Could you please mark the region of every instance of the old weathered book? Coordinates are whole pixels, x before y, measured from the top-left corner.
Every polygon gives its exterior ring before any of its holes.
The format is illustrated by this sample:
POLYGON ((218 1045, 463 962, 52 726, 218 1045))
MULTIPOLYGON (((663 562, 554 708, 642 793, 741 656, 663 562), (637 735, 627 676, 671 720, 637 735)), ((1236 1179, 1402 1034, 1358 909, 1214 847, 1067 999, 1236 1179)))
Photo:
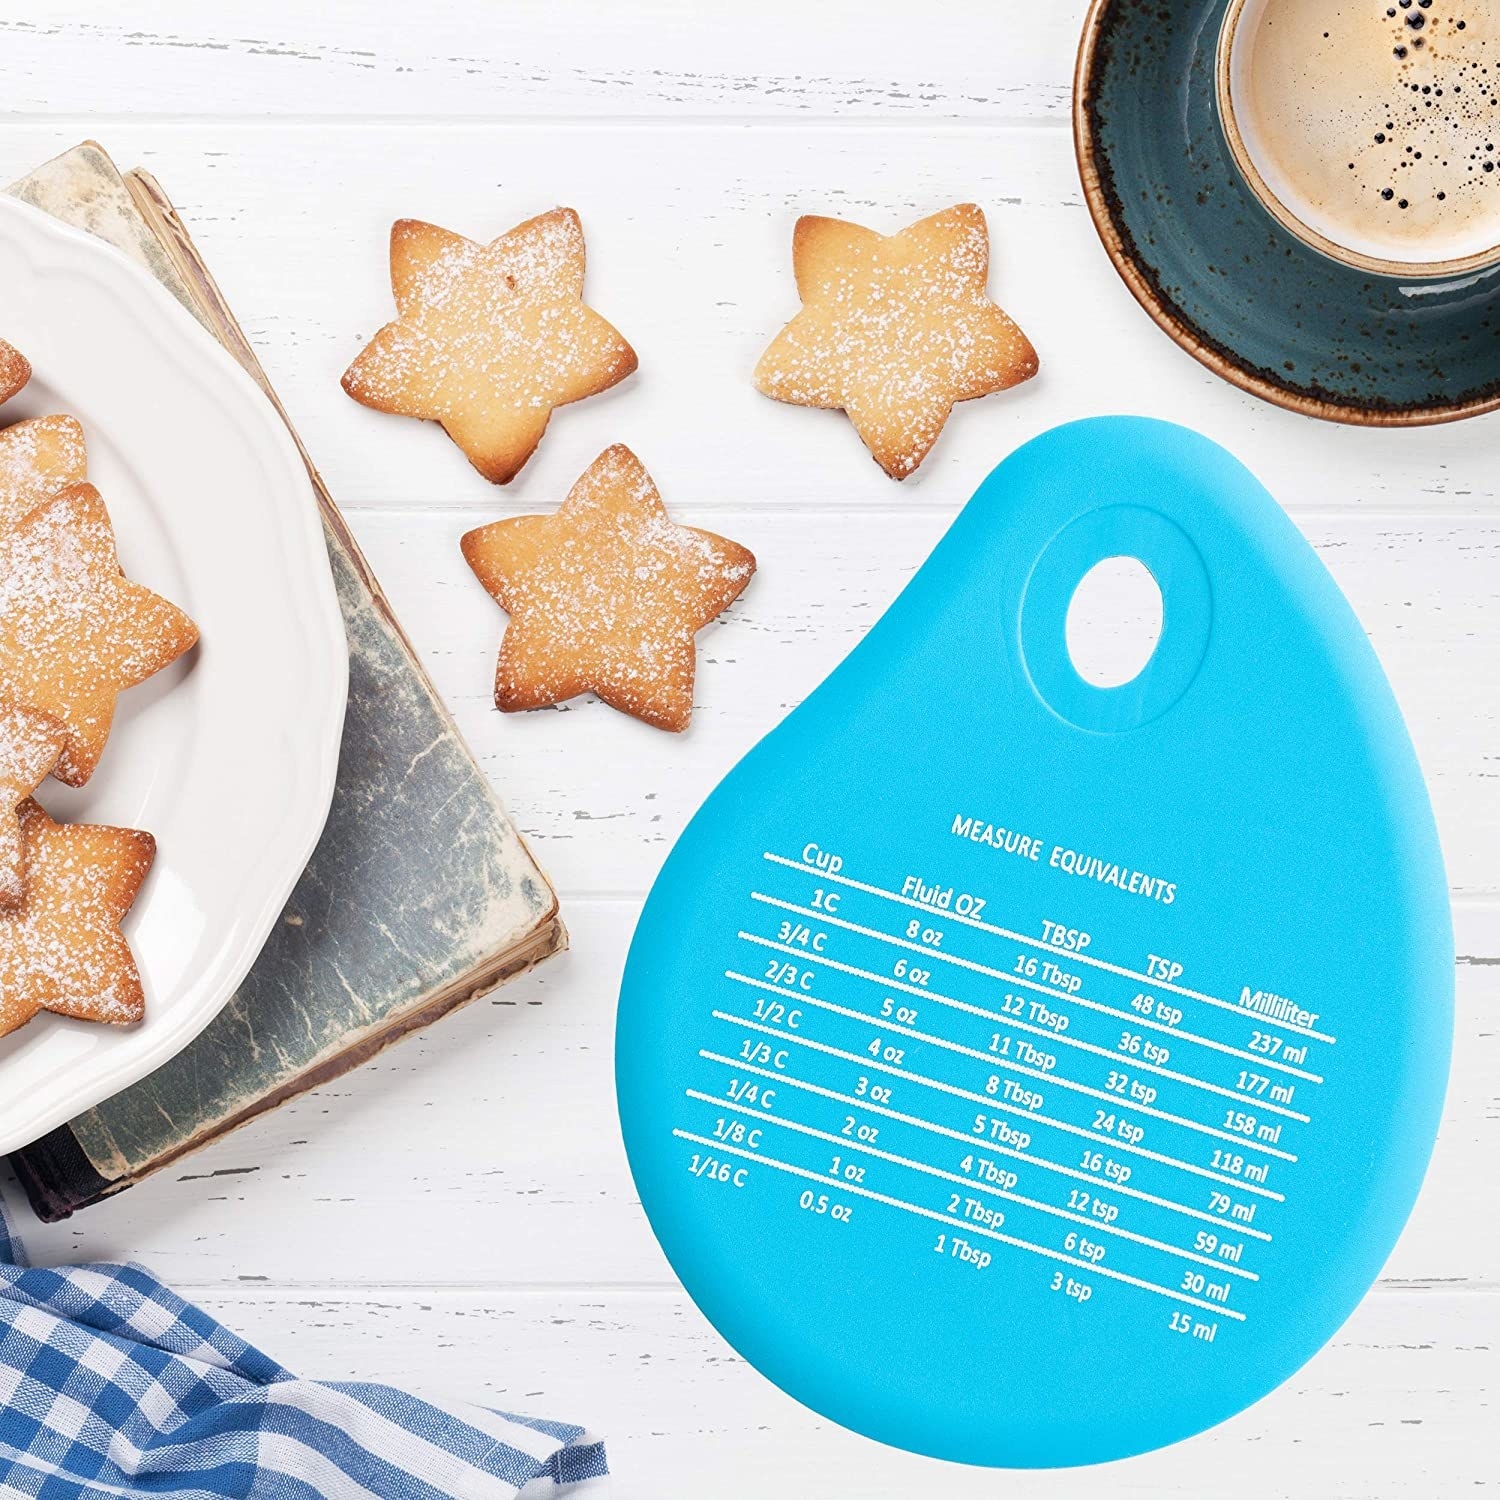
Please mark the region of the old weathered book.
MULTIPOLYGON (((10 1157, 38 1215, 52 1221, 115 1192, 289 1098, 354 1068, 391 1043, 513 977, 566 946, 555 897, 433 689, 310 459, 308 504, 318 504, 350 646, 350 685, 338 783, 325 832, 276 929, 237 994, 188 1049, 150 1076, 10 1157)), ((260 383, 284 419, 286 414, 173 207, 154 179, 138 170, 122 176, 102 148, 86 142, 12 186, 11 193, 118 246, 168 287, 260 383)))

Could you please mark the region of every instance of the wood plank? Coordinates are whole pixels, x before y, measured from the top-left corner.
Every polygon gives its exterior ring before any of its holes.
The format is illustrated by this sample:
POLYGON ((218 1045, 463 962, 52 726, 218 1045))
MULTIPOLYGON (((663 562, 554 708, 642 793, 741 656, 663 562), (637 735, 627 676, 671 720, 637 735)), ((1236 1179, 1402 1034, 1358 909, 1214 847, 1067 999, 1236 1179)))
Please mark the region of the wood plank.
MULTIPOLYGON (((490 704, 494 659, 504 619, 462 564, 456 538, 478 519, 465 513, 357 514, 354 529, 443 696, 558 888, 566 894, 643 891, 677 834, 722 775, 849 652, 940 537, 946 518, 927 508, 874 510, 853 527, 838 512, 707 508, 663 479, 664 493, 682 519, 714 527, 755 550, 761 570, 737 606, 701 635, 695 722, 681 739, 646 728, 590 702, 528 715, 499 715, 490 704)), ((1494 775, 1500 695, 1475 688, 1500 681, 1500 523, 1487 519, 1305 517, 1304 528, 1356 609, 1392 681, 1429 780, 1454 890, 1467 896, 1500 889, 1500 779, 1494 775)))
MULTIPOLYGON (((215 132, 226 154, 202 155, 186 128, 133 125, 120 130, 123 159, 144 156, 171 185, 325 473, 481 755, 556 878, 573 891, 642 890, 671 836, 735 758, 844 655, 995 459, 1050 422, 1120 405, 1186 416, 1252 461, 1319 543, 1383 652, 1431 778, 1457 891, 1495 890, 1500 781, 1492 775, 1497 703, 1471 687, 1496 678, 1494 537, 1464 515, 1500 516, 1500 474, 1490 457, 1490 418, 1426 432, 1354 432, 1275 410, 1216 381, 1152 329, 1110 272, 1066 180, 1063 147, 1044 132, 954 132, 948 161, 935 133, 843 130, 549 132, 543 167, 515 147, 526 131, 237 127, 215 132), (991 184, 997 221, 997 287, 1018 288, 1017 311, 1057 358, 1029 388, 961 409, 928 468, 899 488, 869 463, 842 417, 778 406, 750 390, 745 374, 789 295, 781 231, 810 183, 844 180, 870 199, 888 179, 886 147, 898 146, 939 200, 971 169, 991 184), (598 449, 621 437, 637 446, 675 510, 738 537, 759 551, 764 569, 731 624, 706 634, 699 723, 681 744, 587 709, 613 753, 601 757, 567 714, 503 720, 483 708, 499 618, 456 562, 456 536, 492 514, 551 507, 598 449), (642 338, 642 374, 601 398, 561 413, 533 464, 505 491, 483 484, 437 429, 364 411, 337 389, 343 363, 389 305, 378 243, 387 214, 407 209, 462 223, 475 213, 473 183, 494 181, 497 161, 530 192, 493 192, 525 213, 565 188, 595 223, 594 299, 642 338), (624 195, 618 165, 623 150, 651 152, 654 170, 624 195), (336 195, 282 164, 301 155, 348 189, 336 195), (1355 512, 1383 518, 1346 544, 1337 515, 1355 512), (672 225, 673 276, 654 275, 666 224, 672 225), (1077 286, 1077 296, 1045 296, 1051 285, 1077 286)), ((0 147, 17 170, 67 138, 22 125, 0 147)))
POLYGON ((601 1289, 532 1294, 439 1291, 325 1296, 221 1294, 211 1300, 224 1319, 303 1373, 329 1378, 381 1379, 447 1396, 587 1423, 608 1441, 616 1500, 745 1500, 766 1495, 773 1475, 784 1476, 800 1495, 886 1500, 941 1494, 947 1500, 1094 1500, 1101 1494, 1200 1500, 1206 1495, 1281 1500, 1339 1496, 1347 1500, 1396 1500, 1482 1491, 1495 1481, 1493 1433, 1500 1340, 1500 1294, 1381 1292, 1369 1297, 1333 1342, 1280 1389, 1227 1424, 1170 1449, 1102 1469, 997 1473, 915 1458, 839 1429, 796 1404, 734 1355, 680 1293, 601 1289))
MULTIPOLYGON (((363 1283, 484 1286, 673 1283, 630 1182, 613 1101, 613 1021, 618 980, 636 914, 634 903, 615 901, 565 905, 574 949, 541 970, 385 1054, 356 1073, 285 1107, 135 1189, 57 1226, 30 1228, 27 1237, 38 1260, 140 1258, 178 1286, 211 1288, 248 1282, 319 1289, 363 1283)), ((1392 1282, 1500 1287, 1500 1201, 1486 1192, 1500 1136, 1500 913, 1500 903, 1460 912, 1457 1042, 1445 1122, 1424 1195, 1385 1272, 1392 1282)))
POLYGON ((1294 514, 1349 510, 1500 514, 1500 470, 1492 460, 1496 417, 1416 431, 1349 430, 1288 413, 1227 386, 1156 330, 1113 272, 1083 207, 1066 131, 972 127, 685 126, 620 122, 605 124, 215 124, 207 151, 201 125, 81 118, 66 125, 10 124, 0 145, 0 167, 15 175, 93 129, 125 163, 144 161, 170 190, 344 510, 455 508, 479 514, 554 504, 597 451, 627 440, 655 473, 669 499, 682 507, 800 509, 814 502, 874 516, 901 505, 953 512, 994 464, 1022 441, 1063 420, 1123 410, 1188 422, 1241 455, 1294 514), (561 200, 581 210, 590 244, 589 299, 639 347, 641 371, 608 394, 559 412, 537 456, 510 488, 484 484, 437 428, 371 412, 348 400, 337 383, 346 364, 392 310, 384 251, 391 219, 416 214, 483 238, 561 200), (791 226, 801 211, 839 212, 890 229, 965 197, 982 203, 992 223, 992 289, 1041 350, 1042 374, 1018 390, 960 406, 924 468, 900 485, 872 464, 843 416, 771 403, 749 384, 755 359, 796 306, 790 263, 791 226))
POLYGON ((1082 0, 1015 10, 964 0, 915 16, 904 7, 766 0, 747 8, 693 5, 689 0, 655 0, 623 7, 608 0, 513 0, 495 7, 431 0, 419 13, 352 0, 326 0, 318 6, 225 0, 208 9, 189 0, 155 0, 146 12, 113 14, 86 0, 51 0, 46 7, 0 20, 9 112, 47 114, 84 112, 260 116, 272 99, 279 114, 455 117, 690 114, 708 117, 924 119, 1064 118, 1082 0))

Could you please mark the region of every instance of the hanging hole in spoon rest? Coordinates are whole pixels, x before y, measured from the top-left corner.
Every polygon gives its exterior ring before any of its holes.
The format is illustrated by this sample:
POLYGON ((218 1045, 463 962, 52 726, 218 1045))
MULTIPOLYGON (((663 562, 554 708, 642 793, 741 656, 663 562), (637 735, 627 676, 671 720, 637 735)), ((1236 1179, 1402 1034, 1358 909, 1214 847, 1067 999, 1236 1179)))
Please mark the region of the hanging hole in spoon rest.
POLYGON ((1052 712, 1080 729, 1116 734, 1138 728, 1163 714, 1189 689, 1207 650, 1212 620, 1212 595, 1207 573, 1196 546, 1176 523, 1146 506, 1114 505, 1087 511, 1053 536, 1036 559, 1026 583, 1020 611, 1020 654, 1032 688, 1052 712), (1117 637, 1097 653, 1096 624, 1117 637), (1146 627, 1154 618, 1159 623, 1154 643, 1146 627), (1117 611, 1113 620, 1096 612, 1101 607, 1117 611))
POLYGON ((1081 579, 1071 599, 1065 621, 1065 644, 1074 669, 1084 681, 1100 689, 1119 688, 1137 678, 1153 656, 1161 633, 1163 607, 1161 591, 1148 567, 1137 558, 1117 555, 1097 562, 1081 579))

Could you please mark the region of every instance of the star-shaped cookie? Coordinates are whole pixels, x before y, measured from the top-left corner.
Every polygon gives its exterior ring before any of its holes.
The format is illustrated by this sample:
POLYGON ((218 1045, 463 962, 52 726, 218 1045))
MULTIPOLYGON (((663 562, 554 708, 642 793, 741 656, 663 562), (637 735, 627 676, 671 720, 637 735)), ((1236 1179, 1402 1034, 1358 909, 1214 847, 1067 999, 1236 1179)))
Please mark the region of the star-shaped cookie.
POLYGON ((508 483, 539 444, 553 408, 604 391, 637 368, 635 351, 613 327, 582 301, 586 244, 576 212, 561 207, 523 223, 486 246, 420 220, 400 220, 392 226, 390 254, 391 279, 399 316, 379 331, 342 377, 345 391, 356 400, 377 410, 439 421, 479 472, 494 483, 508 483))
POLYGON ((68 739, 53 774, 68 785, 83 785, 93 772, 108 736, 117 694, 171 663, 197 641, 197 628, 178 608, 124 576, 119 565, 112 526, 96 488, 82 484, 70 487, 26 516, 0 543, 0 699, 36 709, 62 722, 68 739))
POLYGON ((764 353, 753 376, 758 390, 780 401, 823 408, 843 408, 880 466, 895 479, 911 475, 931 449, 955 404, 1010 387, 1033 376, 1039 367, 1036 352, 1020 328, 987 296, 989 245, 985 216, 975 204, 959 204, 889 237, 842 220, 806 215, 796 223, 793 244, 794 271, 803 307, 764 353))
POLYGON ((486 589, 510 615, 497 666, 495 701, 506 712, 551 705, 590 691, 615 708, 662 728, 680 732, 690 721, 695 664, 694 635, 740 595, 755 570, 755 558, 746 549, 717 535, 672 523, 650 475, 630 449, 617 444, 600 455, 576 483, 555 515, 508 518, 466 534, 461 543, 464 556, 486 589))
POLYGON ((11 911, 0 912, 0 1036, 10 1033, 42 1011, 84 1020, 121 1024, 139 1021, 144 1013, 144 994, 136 963, 120 927, 154 861, 155 839, 148 833, 121 828, 56 824, 35 801, 22 805, 20 822, 26 846, 28 877, 24 900, 11 911))
POLYGON ((24 420, 0 431, 0 536, 4 535, 30 511, 65 488, 86 479, 86 449, 82 426, 71 416, 59 415, 24 420))
POLYGON ((0 403, 7 401, 25 387, 31 377, 32 371, 29 361, 14 347, 0 339, 0 403))
POLYGON ((17 812, 20 807, 55 766, 67 738, 62 725, 48 716, 10 703, 0 703, 0 911, 16 906, 25 893, 25 848, 17 812))

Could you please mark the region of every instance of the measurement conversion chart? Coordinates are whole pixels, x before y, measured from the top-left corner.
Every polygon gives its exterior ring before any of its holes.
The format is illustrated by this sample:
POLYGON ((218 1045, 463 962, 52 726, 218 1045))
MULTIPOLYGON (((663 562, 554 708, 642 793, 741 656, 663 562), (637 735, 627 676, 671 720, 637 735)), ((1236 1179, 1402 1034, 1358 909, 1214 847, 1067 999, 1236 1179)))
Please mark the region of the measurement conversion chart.
POLYGON ((1208 1343, 1252 1314, 1260 1246, 1273 1243, 1278 1209, 1295 1190, 1300 1129, 1309 1124, 1337 1042, 1314 1014, 1286 997, 1248 987, 1226 1000, 1183 984, 1184 962, 1158 953, 1106 955, 1087 930, 1044 919, 1033 934, 1012 929, 986 895, 894 870, 875 883, 845 871, 841 855, 810 843, 791 857, 769 851, 734 938, 742 947, 700 1038, 698 1086, 686 1089, 680 1127, 686 1171, 710 1183, 787 1195, 805 1212, 845 1227, 875 1219, 890 1254, 935 1255, 982 1274, 1001 1256, 1019 1257, 1039 1284, 1081 1305, 1111 1285, 1153 1298, 1163 1328, 1208 1343))
POLYGON ((1426 795, 1362 633, 1271 500, 1220 450, 1158 423, 1104 422, 1060 430, 1003 464, 859 651, 723 782, 674 849, 641 918, 622 989, 616 1061, 622 1124, 643 1206, 685 1286, 731 1343, 764 1373, 822 1413, 887 1442, 968 1462, 1035 1466, 1098 1461, 1161 1445, 1220 1421, 1272 1389, 1329 1338, 1378 1273, 1413 1202, 1435 1131, 1451 1038, 1451 932, 1426 795), (1163 583, 1166 629, 1143 684, 1092 697, 1061 654, 1062 607, 1091 563, 1128 550, 1163 583), (1088 496, 1055 484, 1054 469, 1093 475, 1088 496), (1122 504, 1100 507, 1111 464, 1122 504))

